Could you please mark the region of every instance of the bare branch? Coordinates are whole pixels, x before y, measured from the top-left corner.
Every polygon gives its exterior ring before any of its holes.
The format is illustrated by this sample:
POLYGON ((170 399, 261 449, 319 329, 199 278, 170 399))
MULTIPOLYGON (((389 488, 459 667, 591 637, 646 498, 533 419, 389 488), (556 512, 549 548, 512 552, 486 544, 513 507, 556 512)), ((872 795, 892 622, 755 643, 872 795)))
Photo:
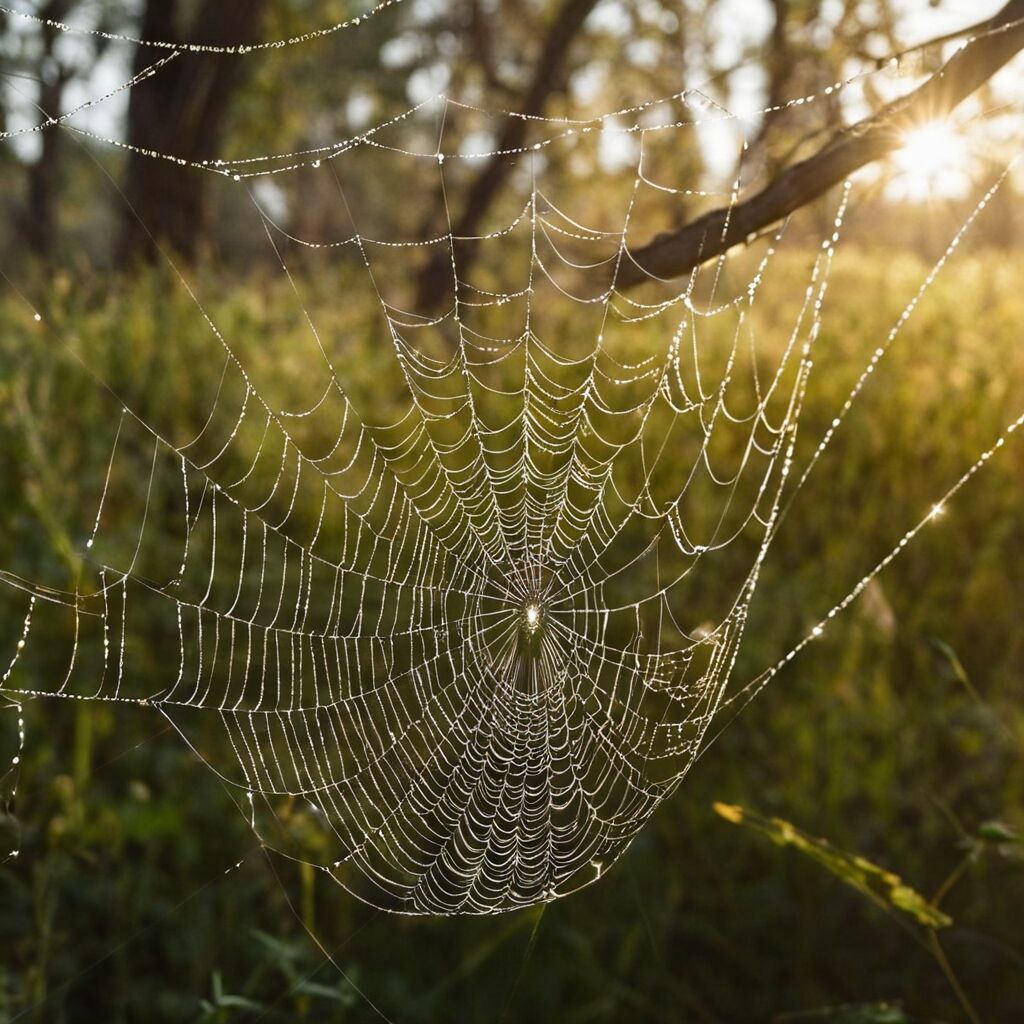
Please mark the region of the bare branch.
MULTIPOLYGON (((542 114, 551 95, 561 87, 569 49, 598 0, 565 0, 552 23, 535 66, 533 78, 526 90, 517 114, 508 116, 494 148, 500 152, 514 151, 523 145, 529 126, 528 119, 542 114)), ((496 155, 487 162, 470 185, 464 206, 452 228, 453 236, 464 237, 474 235, 513 169, 515 163, 508 158, 496 155)), ((450 276, 451 258, 446 252, 430 260, 419 278, 417 308, 436 308, 447 298, 451 288, 450 276)), ((474 258, 476 245, 467 239, 457 245, 456 260, 464 270, 474 258)))
POLYGON ((733 207, 710 211, 680 230, 659 235, 649 243, 629 253, 631 261, 620 268, 617 285, 620 290, 635 287, 655 277, 668 279, 684 275, 818 198, 860 168, 898 149, 907 127, 948 114, 1024 48, 1024 0, 1011 0, 981 29, 984 34, 966 44, 940 70, 913 92, 834 136, 820 151, 784 170, 760 192, 733 207))

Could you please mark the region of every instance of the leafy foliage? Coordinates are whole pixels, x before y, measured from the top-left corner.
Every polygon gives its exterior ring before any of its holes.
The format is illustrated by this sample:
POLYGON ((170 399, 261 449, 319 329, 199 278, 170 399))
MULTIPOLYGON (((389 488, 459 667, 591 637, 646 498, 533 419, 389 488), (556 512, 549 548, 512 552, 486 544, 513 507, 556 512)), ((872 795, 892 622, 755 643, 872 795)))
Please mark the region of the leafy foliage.
POLYGON ((736 805, 717 802, 713 806, 716 813, 728 822, 750 828, 779 846, 793 848, 807 856, 838 878, 884 909, 896 909, 908 915, 919 924, 929 928, 946 928, 953 923, 952 919, 903 881, 899 875, 878 866, 862 856, 838 850, 826 840, 810 836, 789 822, 779 818, 767 818, 736 805))
MULTIPOLYGON (((989 467, 978 491, 952 506, 837 628, 818 642, 722 735, 604 884, 548 910, 537 928, 530 912, 482 922, 414 922, 374 915, 316 876, 263 857, 227 794, 151 710, 26 702, 27 742, 14 812, 22 826, 21 853, 0 870, 0 1021, 34 1006, 40 1020, 199 1020, 204 1000, 230 1021, 364 1021, 374 1014, 311 942, 309 926, 352 981, 395 1020, 414 1022, 491 1020, 507 1001, 506 1020, 756 1020, 812 1008, 885 1003, 910 1019, 957 1020, 961 1011, 934 960, 816 865, 721 827, 709 807, 716 800, 797 822, 933 891, 971 856, 941 903, 955 923, 941 932, 958 977, 985 1021, 1013 1020, 1020 1012, 1018 907, 1024 900, 1021 846, 1023 635, 1006 609, 1024 606, 1023 579, 1006 565, 1024 547, 1019 502, 1024 466, 1012 449, 989 467), (220 972, 222 996, 249 999, 264 1009, 215 1006, 212 971, 220 972), (937 638, 957 655, 972 692, 932 641, 937 638)), ((999 252, 964 257, 952 278, 939 280, 835 452, 786 522, 767 565, 736 674, 752 677, 806 631, 814 613, 847 585, 1016 409, 1024 382, 1024 358, 1017 337, 1024 310, 1015 260, 999 252)), ((76 569, 55 554, 107 462, 108 399, 36 329, 22 307, 7 301, 0 312, 0 493, 24 497, 0 505, 0 564, 70 576, 76 569), (40 457, 49 465, 47 487, 39 484, 40 457)), ((209 352, 188 302, 156 273, 112 289, 105 280, 49 279, 46 317, 101 377, 146 403, 147 414, 185 426, 202 410, 209 352)), ((840 258, 801 441, 813 446, 866 353, 885 332, 923 269, 913 256, 848 249, 840 258)), ((278 280, 224 280, 204 277, 217 317, 253 363, 301 383, 289 297, 278 280)), ((313 304, 355 377, 372 389, 380 359, 360 308, 336 303, 340 273, 312 282, 313 304)), ((765 321, 786 322, 786 288, 764 295, 765 321)), ((17 742, 12 714, 0 712, 0 740, 6 755, 17 742)), ((175 638, 155 632, 149 657, 163 658, 175 638)))

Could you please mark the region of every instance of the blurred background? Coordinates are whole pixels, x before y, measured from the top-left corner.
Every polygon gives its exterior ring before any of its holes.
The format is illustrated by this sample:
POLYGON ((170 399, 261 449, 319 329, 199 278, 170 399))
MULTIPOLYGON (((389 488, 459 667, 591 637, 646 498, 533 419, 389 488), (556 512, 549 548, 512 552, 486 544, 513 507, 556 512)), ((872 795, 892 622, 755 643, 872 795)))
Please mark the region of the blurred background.
MULTIPOLYGON (((1013 441, 882 576, 720 736, 606 879, 551 906, 487 919, 401 919, 361 905, 311 870, 265 855, 222 786, 152 709, 40 699, 0 712, 0 765, 21 761, 4 779, 0 875, 0 1021, 762 1021, 1015 1021, 1024 1019, 1024 762, 1023 448, 1013 441), (912 912, 859 891, 833 851, 851 851, 892 872, 950 916, 940 941, 912 912), (834 844, 809 848, 715 813, 714 802, 741 806, 834 844)), ((618 131, 633 118, 602 115, 698 88, 701 125, 669 133, 646 169, 676 190, 645 206, 632 227, 639 241, 690 222, 734 184, 750 192, 854 122, 932 75, 958 44, 944 38, 991 17, 1003 4, 977 0, 404 0, 341 32, 315 33, 367 9, 354 2, 284 0, 49 0, 17 7, 63 28, 0 12, 0 476, 0 566, 28 578, 73 579, 118 415, 97 380, 137 399, 146 415, 183 428, 199 420, 220 362, 170 264, 178 266, 251 367, 286 367, 304 327, 261 217, 301 239, 329 243, 359 232, 395 241, 492 231, 515 214, 538 172, 548 192, 613 223, 636 173, 636 135, 618 131), (372 130, 377 141, 323 167, 236 181, 189 165, 329 147, 372 130), (485 156, 543 138, 545 118, 603 118, 591 142, 554 149, 540 163, 485 156), (170 53, 135 38, 227 46, 308 34, 307 43, 238 55, 188 51, 129 89, 121 86, 170 53), (439 179, 407 153, 473 153, 439 179)), ((783 656, 1024 409, 1022 177, 1013 171, 926 294, 848 424, 799 498, 768 559, 734 674, 741 685, 783 656)), ((1024 87, 1019 59, 889 159, 857 172, 800 435, 808 457, 873 352, 1024 138, 1024 87)), ((372 393, 378 345, 361 257, 351 246, 305 253, 296 245, 288 262, 303 277, 307 304, 337 339, 349 370, 372 393)), ((766 346, 778 348, 838 202, 835 190, 796 217, 757 315, 766 346)), ((447 286, 419 250, 405 250, 387 274, 398 306, 428 307, 447 286)), ((176 655, 177 633, 154 621, 145 650, 155 667, 176 655)), ((1 665, 20 632, 23 610, 0 604, 1 665)), ((281 373, 302 408, 302 366, 281 373)), ((500 258, 484 252, 480 274, 500 276, 500 258)))

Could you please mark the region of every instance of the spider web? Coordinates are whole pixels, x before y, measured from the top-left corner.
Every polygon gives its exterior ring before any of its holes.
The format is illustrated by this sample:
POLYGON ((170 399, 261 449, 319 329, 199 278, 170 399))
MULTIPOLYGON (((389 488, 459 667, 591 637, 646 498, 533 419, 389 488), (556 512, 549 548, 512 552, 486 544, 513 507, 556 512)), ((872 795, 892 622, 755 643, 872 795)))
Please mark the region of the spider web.
MULTIPOLYGON (((349 140, 296 152, 203 163, 181 173, 214 173, 248 194, 269 246, 294 292, 293 317, 305 324, 305 348, 263 360, 218 323, 182 275, 219 370, 195 414, 161 419, 142 396, 125 397, 100 380, 112 403, 109 457, 79 550, 84 569, 77 590, 0 572, 11 651, 0 687, 12 704, 40 695, 154 706, 237 795, 262 842, 323 871, 363 901, 412 914, 492 913, 552 900, 594 882, 617 859, 715 735, 708 730, 724 705, 742 706, 906 547, 928 515, 778 664, 729 696, 727 691, 756 583, 785 506, 792 499, 925 292, 1008 172, 985 194, 870 362, 801 474, 793 473, 796 438, 850 186, 843 189, 789 323, 770 327, 783 341, 764 346, 756 299, 770 283, 787 224, 764 242, 759 257, 724 256, 678 282, 654 282, 643 302, 615 287, 663 196, 710 194, 663 176, 664 155, 707 120, 736 121, 696 90, 581 122, 535 118, 536 138, 512 151, 445 149, 445 114, 454 107, 486 128, 490 113, 443 98, 419 105, 349 140), (275 222, 249 179, 296 173, 327 178, 345 208, 345 160, 408 161, 410 176, 432 175, 445 198, 459 190, 461 167, 482 159, 517 162, 506 211, 471 239, 447 231, 425 238, 370 237, 356 223, 341 237, 304 238, 275 222), (351 303, 366 311, 362 350, 346 341, 352 325, 325 324, 306 295, 305 270, 342 249, 355 253, 365 272, 351 303), (630 164, 598 211, 555 173, 576 151, 612 136, 627 140, 630 164), (438 315, 415 310, 407 283, 424 255, 439 252, 450 262, 451 301, 438 315), (175 663, 154 661, 148 639, 172 636, 175 663), (436 148, 409 144, 440 120, 436 148)), ((953 496, 1021 423, 1018 419, 940 500, 953 496)))

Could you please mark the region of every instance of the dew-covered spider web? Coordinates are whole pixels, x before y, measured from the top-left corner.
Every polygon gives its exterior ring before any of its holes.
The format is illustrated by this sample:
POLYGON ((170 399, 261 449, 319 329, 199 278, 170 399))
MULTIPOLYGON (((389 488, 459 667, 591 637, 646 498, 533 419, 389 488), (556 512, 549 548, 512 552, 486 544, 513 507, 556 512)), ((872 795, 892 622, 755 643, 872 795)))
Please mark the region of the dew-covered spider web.
MULTIPOLYGON (((588 120, 530 118, 528 142, 509 151, 447 145, 446 120, 457 107, 465 139, 493 139, 499 115, 437 97, 347 140, 297 152, 182 165, 181 174, 210 174, 240 198, 292 293, 290 349, 267 349, 211 314, 205 281, 179 280, 195 303, 194 337, 167 340, 204 353, 187 409, 159 399, 160 381, 95 381, 109 408, 106 464, 88 470, 89 507, 74 509, 74 547, 82 569, 76 590, 60 575, 0 573, 2 694, 15 705, 42 695, 154 706, 233 791, 265 844, 320 869, 368 904, 411 914, 492 913, 552 900, 596 881, 622 853, 712 739, 722 707, 739 708, 860 592, 929 519, 930 509, 789 654, 752 681, 731 678, 750 603, 781 517, 913 311, 1008 172, 999 175, 873 356, 825 435, 802 465, 793 459, 804 398, 813 381, 833 257, 856 186, 838 190, 816 240, 787 321, 766 324, 757 312, 763 289, 794 286, 772 276, 792 226, 783 223, 749 249, 709 261, 682 278, 624 290, 618 282, 671 200, 733 205, 744 195, 746 165, 732 188, 710 194, 670 158, 704 122, 742 123, 695 90, 588 120), (440 190, 448 223, 416 237, 371 232, 347 199, 345 182, 376 171, 440 190), (472 238, 454 234, 450 211, 480 161, 514 162, 506 199, 472 238), (304 230, 274 212, 265 184, 298 176, 310 192, 330 190, 344 230, 304 230), (563 169, 588 148, 611 146, 615 167, 597 200, 563 169), (446 267, 436 304, 418 305, 413 282, 431 258, 446 267), (350 269, 329 304, 315 289, 346 258, 350 269), (281 808, 298 800, 313 811, 292 829, 281 808), (169 639, 173 660, 153 655, 169 639)), ((1021 423, 1017 419, 935 504, 949 500, 1021 423)), ((857 84, 854 78, 792 103, 811 104, 857 84)), ((68 340, 57 338, 83 374, 96 371, 68 340)), ((64 130, 99 139, 69 118, 64 130)))

